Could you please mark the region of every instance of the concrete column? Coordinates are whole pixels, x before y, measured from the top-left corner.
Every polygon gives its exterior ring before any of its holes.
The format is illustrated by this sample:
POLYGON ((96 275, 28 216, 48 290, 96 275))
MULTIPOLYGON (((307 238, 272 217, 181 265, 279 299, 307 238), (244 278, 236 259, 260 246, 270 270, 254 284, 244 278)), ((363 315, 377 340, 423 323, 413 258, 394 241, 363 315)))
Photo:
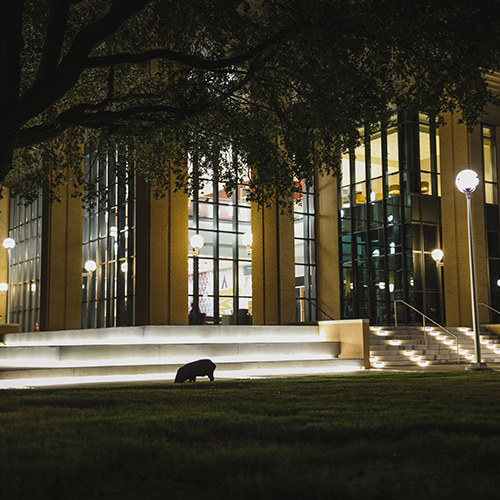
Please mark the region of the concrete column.
MULTIPOLYGON (((466 196, 456 188, 455 181, 457 174, 464 169, 472 169, 478 173, 480 182, 476 190, 472 195, 472 207, 477 289, 479 302, 489 303, 488 284, 487 239, 484 205, 485 200, 482 161, 482 143, 481 132, 479 127, 472 133, 467 132, 465 125, 459 124, 457 115, 447 115, 446 125, 440 129, 442 208, 443 247, 444 257, 444 278, 446 321, 448 326, 472 326, 472 316, 469 261, 466 196)), ((486 308, 479 307, 479 323, 488 322, 489 313, 486 308)))
MULTIPOLYGON (((322 176, 318 175, 316 181, 316 191, 318 195, 316 202, 316 249, 317 271, 317 283, 318 307, 334 319, 340 319, 340 305, 341 301, 340 292, 338 227, 338 218, 337 197, 338 193, 337 180, 334 176, 322 176)), ((325 320, 331 319, 318 310, 318 318, 325 320)))
POLYGON ((252 255, 252 308, 253 324, 268 325, 290 324, 296 321, 294 245, 294 235, 293 218, 289 215, 281 214, 278 207, 260 208, 252 204, 252 232, 253 236, 252 255))
POLYGON ((46 200, 43 201, 42 230, 41 285, 40 330, 53 330, 76 329, 81 328, 82 270, 82 233, 83 216, 81 199, 71 197, 71 185, 59 188, 60 203, 50 203, 46 200))
POLYGON ((188 196, 182 192, 174 192, 172 178, 171 186, 163 198, 155 198, 150 187, 143 180, 138 180, 137 193, 137 258, 136 281, 136 325, 187 324, 188 318, 188 196))

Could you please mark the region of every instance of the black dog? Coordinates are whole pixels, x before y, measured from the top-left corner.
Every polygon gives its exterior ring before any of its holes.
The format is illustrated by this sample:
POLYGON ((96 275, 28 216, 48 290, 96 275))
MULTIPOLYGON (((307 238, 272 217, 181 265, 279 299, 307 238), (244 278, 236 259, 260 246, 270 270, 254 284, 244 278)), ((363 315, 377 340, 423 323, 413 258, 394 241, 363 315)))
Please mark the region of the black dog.
POLYGON ((191 382, 195 382, 197 376, 208 376, 211 381, 214 381, 214 377, 213 374, 216 366, 211 360, 207 359, 202 359, 187 364, 179 368, 176 375, 175 383, 182 383, 187 380, 191 382))

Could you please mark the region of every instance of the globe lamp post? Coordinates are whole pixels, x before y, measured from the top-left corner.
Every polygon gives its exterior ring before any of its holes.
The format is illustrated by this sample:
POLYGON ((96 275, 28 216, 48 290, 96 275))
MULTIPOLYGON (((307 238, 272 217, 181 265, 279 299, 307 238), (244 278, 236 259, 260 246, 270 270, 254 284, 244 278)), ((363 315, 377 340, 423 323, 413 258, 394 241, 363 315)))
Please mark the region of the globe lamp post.
POLYGON ((441 249, 434 249, 431 253, 431 255, 436 264, 436 268, 439 287, 439 293, 440 315, 440 322, 444 322, 444 309, 443 290, 443 286, 442 269, 444 265, 443 260, 444 254, 441 249))
POLYGON ((15 240, 12 238, 6 238, 3 242, 3 246, 7 249, 8 253, 8 277, 7 298, 7 307, 6 322, 10 324, 10 314, 11 292, 12 288, 11 267, 11 252, 15 245, 15 240))
POLYGON ((472 363, 469 370, 488 370, 486 363, 482 363, 481 358, 481 352, 479 332, 478 306, 477 297, 475 269, 474 256, 472 214, 471 196, 479 184, 479 178, 476 172, 468 169, 462 171, 457 175, 455 183, 459 191, 466 195, 467 205, 468 240, 469 252, 470 273, 471 287, 472 314, 475 350, 475 362, 472 363))
POLYGON ((200 324, 199 293, 199 251, 204 245, 204 238, 199 234, 194 234, 190 239, 190 244, 194 250, 192 251, 188 251, 188 255, 193 257, 193 295, 192 308, 189 314, 189 324, 200 324))

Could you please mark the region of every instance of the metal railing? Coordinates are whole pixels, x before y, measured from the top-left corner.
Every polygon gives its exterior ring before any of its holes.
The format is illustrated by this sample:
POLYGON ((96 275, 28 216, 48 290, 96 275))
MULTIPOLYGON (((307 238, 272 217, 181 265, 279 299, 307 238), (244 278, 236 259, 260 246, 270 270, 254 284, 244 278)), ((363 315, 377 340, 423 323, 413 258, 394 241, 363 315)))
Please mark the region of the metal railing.
POLYGON ((460 364, 459 346, 458 341, 458 336, 445 327, 441 325, 411 305, 400 299, 394 300, 394 308, 395 326, 398 327, 397 320, 397 303, 399 302, 408 307, 414 311, 422 316, 423 320, 423 325, 424 335, 425 341, 427 348, 429 347, 427 337, 426 326, 425 321, 427 320, 429 321, 455 338, 456 349, 457 353, 457 364, 460 364))
POLYGON ((500 315, 500 311, 497 310, 487 304, 483 303, 478 303, 478 307, 480 305, 485 307, 491 310, 500 315))
POLYGON ((324 311, 308 297, 296 297, 296 301, 305 300, 309 301, 313 307, 315 307, 317 311, 319 311, 329 318, 331 320, 335 320, 329 314, 324 311))

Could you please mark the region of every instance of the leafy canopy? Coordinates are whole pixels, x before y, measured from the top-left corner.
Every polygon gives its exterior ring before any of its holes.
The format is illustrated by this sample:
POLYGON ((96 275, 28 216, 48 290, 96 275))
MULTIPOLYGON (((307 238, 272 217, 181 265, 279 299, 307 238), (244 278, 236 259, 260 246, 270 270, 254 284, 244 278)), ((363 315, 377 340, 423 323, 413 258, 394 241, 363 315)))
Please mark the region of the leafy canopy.
POLYGON ((253 199, 262 203, 277 199, 285 206, 299 179, 313 180, 315 166, 324 174, 338 174, 338 155, 358 142, 361 128, 389 120, 394 107, 417 110, 434 115, 457 110, 470 126, 476 124, 486 103, 499 101, 486 87, 482 74, 498 67, 500 44, 500 1, 418 0, 403 3, 399 0, 17 0, 0 7, 0 182, 14 183, 23 178, 24 195, 28 197, 42 187, 46 196, 56 199, 58 186, 71 181, 77 194, 92 189, 81 170, 82 144, 90 141, 102 155, 115 150, 121 167, 136 160, 138 171, 160 194, 170 182, 193 193, 200 187, 201 178, 215 178, 231 191, 237 182, 250 177, 253 199), (196 172, 185 169, 188 152, 198 159, 196 172))

